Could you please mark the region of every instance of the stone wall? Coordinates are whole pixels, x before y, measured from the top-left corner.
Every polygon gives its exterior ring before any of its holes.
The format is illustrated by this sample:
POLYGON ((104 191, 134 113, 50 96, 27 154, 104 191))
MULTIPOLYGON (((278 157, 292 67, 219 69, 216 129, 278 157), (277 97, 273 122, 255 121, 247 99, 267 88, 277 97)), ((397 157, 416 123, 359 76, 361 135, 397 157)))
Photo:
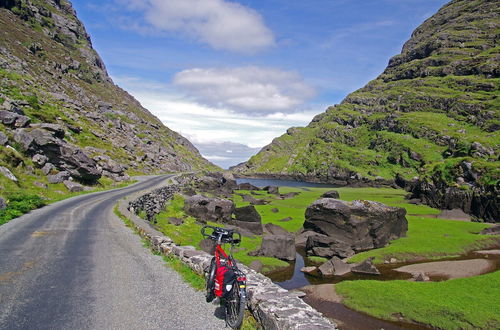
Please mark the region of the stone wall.
MULTIPOLYGON (((302 293, 296 291, 292 292, 284 289, 275 284, 267 277, 241 264, 237 265, 247 276, 247 291, 248 295, 247 308, 264 329, 337 329, 336 325, 301 299, 302 293)), ((140 206, 146 213, 155 209, 162 203, 164 204, 167 200, 159 201, 160 196, 172 196, 174 191, 179 188, 179 183, 134 194, 119 202, 119 212, 132 221, 137 232, 144 238, 151 242, 152 249, 165 255, 173 255, 177 257, 197 273, 203 276, 205 268, 209 265, 212 256, 205 252, 196 250, 193 246, 178 246, 169 238, 152 228, 150 223, 138 217, 133 211, 140 206), (147 201, 150 197, 154 201, 147 201)))

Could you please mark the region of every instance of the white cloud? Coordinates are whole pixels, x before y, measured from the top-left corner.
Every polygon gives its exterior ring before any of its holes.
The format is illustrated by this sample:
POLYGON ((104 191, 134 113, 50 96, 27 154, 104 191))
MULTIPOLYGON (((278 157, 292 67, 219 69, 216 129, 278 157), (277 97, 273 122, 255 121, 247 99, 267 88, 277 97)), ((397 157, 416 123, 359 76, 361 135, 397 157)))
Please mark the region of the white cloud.
MULTIPOLYGON (((129 10, 142 11, 147 25, 159 31, 168 32, 179 32, 187 35, 216 49, 245 53, 255 53, 275 45, 274 35, 265 24, 261 15, 254 10, 234 2, 222 0, 123 0, 117 0, 120 4, 125 5, 129 10)), ((136 25, 135 29, 144 30, 140 25, 136 25)))
POLYGON ((173 80, 175 85, 184 89, 199 101, 217 107, 229 108, 237 112, 252 114, 266 112, 292 112, 297 111, 299 106, 307 99, 314 95, 314 90, 302 81, 301 77, 297 73, 268 68, 249 66, 248 67, 226 68, 209 68, 205 69, 197 68, 182 71, 176 74, 173 80))

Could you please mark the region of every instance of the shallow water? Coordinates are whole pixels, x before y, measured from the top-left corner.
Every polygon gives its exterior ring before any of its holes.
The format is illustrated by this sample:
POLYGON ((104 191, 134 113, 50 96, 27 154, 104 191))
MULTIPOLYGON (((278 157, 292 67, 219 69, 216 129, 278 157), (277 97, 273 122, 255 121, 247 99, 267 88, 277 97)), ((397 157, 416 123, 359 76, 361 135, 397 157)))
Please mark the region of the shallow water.
POLYGON ((320 183, 313 183, 309 182, 288 180, 270 179, 264 179, 242 178, 237 178, 236 181, 237 184, 244 183, 249 183, 257 187, 275 186, 294 187, 307 187, 330 188, 337 188, 341 186, 336 185, 320 183))

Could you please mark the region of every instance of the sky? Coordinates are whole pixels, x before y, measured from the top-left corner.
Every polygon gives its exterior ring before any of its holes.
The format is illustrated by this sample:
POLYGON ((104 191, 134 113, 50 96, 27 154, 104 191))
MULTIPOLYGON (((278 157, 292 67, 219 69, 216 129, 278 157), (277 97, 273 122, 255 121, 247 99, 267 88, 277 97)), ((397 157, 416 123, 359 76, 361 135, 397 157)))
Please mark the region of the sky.
POLYGON ((412 31, 448 2, 444 0, 134 0, 72 0, 73 5, 91 37, 93 45, 105 62, 108 72, 116 84, 129 92, 166 125, 189 139, 207 159, 224 168, 243 162, 288 129, 295 126, 306 126, 314 116, 325 111, 327 107, 341 102, 343 98, 382 73, 391 57, 401 52, 404 42, 410 38, 412 31))

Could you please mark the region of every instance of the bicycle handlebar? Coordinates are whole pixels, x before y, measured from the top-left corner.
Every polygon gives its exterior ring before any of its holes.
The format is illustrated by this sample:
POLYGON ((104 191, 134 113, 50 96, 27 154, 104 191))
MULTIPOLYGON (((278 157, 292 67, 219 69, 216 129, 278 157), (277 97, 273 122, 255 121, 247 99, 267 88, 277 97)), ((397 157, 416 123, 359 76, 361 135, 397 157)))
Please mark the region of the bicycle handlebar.
POLYGON ((203 236, 222 243, 239 244, 241 241, 241 234, 238 232, 233 230, 212 226, 206 225, 201 228, 201 233, 203 236), (207 233, 206 229, 211 229, 212 231, 211 233, 207 233))

